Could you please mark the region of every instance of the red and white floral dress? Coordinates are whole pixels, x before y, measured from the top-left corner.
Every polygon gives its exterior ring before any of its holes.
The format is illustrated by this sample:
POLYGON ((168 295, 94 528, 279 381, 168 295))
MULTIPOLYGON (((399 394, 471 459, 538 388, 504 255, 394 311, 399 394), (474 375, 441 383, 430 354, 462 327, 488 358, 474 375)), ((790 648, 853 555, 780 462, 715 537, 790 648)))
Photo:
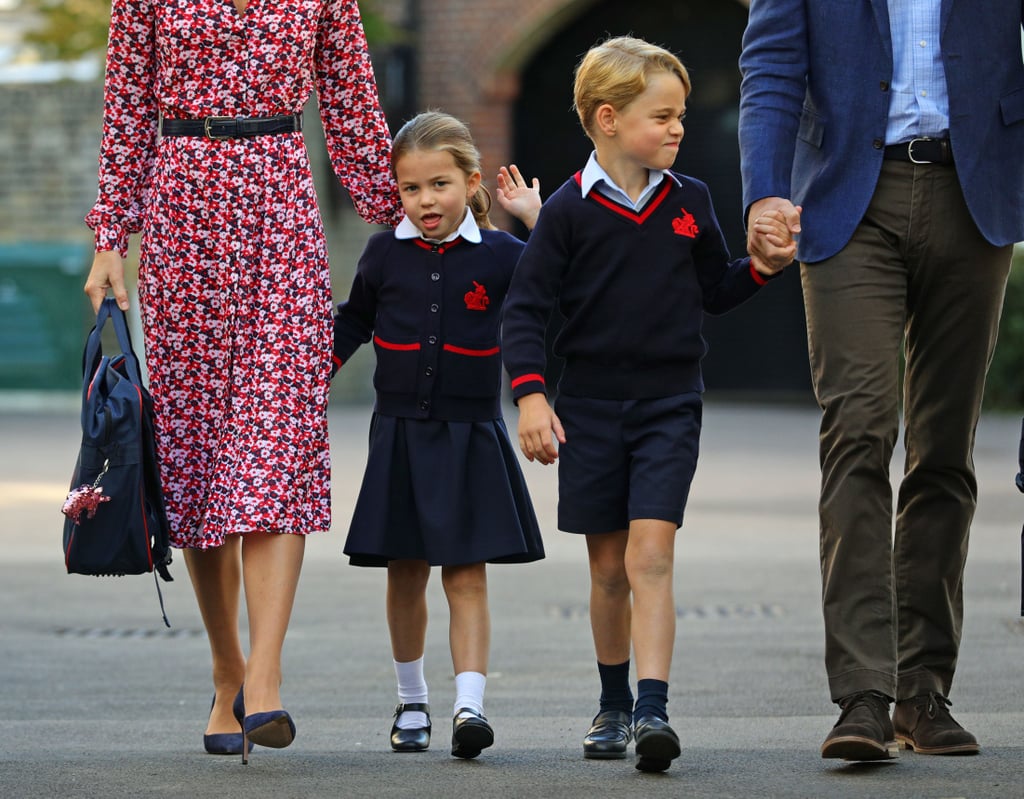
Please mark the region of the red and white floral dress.
POLYGON ((95 231, 96 249, 126 251, 129 233, 142 231, 139 290, 151 391, 156 405, 159 453, 174 546, 204 548, 221 545, 226 535, 257 530, 302 534, 330 527, 330 471, 326 411, 331 368, 332 304, 325 239, 301 132, 228 140, 158 136, 159 117, 266 116, 300 112, 315 87, 332 165, 365 220, 392 224, 402 216, 389 165, 390 138, 381 109, 355 0, 252 0, 242 15, 230 0, 113 0, 108 52, 98 199, 85 221, 95 231))

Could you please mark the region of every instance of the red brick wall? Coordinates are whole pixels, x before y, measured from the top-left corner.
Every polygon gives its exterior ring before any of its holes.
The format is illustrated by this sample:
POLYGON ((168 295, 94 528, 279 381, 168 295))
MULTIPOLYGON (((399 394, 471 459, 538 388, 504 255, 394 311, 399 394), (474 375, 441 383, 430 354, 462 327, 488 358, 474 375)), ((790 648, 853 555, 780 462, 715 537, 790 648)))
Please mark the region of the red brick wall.
MULTIPOLYGON (((512 109, 520 91, 519 70, 549 38, 602 0, 370 0, 376 9, 397 24, 413 29, 418 61, 416 93, 418 109, 436 108, 457 116, 469 125, 482 155, 485 181, 493 196, 497 169, 510 161, 513 130, 512 109)), ((499 227, 505 227, 508 221, 498 209, 491 217, 499 227)), ((729 0, 746 5, 749 0, 729 0)))
MULTIPOLYGON (((416 91, 420 110, 434 108, 453 114, 469 125, 482 155, 485 181, 493 196, 497 169, 511 159, 512 108, 520 89, 518 77, 519 69, 546 40, 546 31, 554 32, 585 11, 597 0, 383 0, 375 0, 375 7, 394 20, 409 23, 414 13, 417 17, 415 34, 418 63, 416 91)), ((502 228, 507 221, 499 209, 491 217, 502 228)))

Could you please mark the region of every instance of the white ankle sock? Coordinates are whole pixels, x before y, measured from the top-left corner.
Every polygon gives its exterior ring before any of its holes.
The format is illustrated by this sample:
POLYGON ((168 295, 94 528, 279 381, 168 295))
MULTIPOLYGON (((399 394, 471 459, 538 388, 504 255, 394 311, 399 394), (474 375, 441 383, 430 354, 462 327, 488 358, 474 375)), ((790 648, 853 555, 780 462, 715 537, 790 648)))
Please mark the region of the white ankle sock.
POLYGON ((483 700, 486 682, 486 675, 478 672, 467 671, 455 675, 456 695, 453 713, 457 713, 464 708, 471 710, 483 716, 483 700))
MULTIPOLYGON (((402 663, 394 660, 399 702, 403 704, 410 703, 428 703, 428 689, 424 675, 424 659, 422 655, 418 660, 402 663)), ((405 711, 399 715, 396 724, 400 729, 417 729, 426 727, 429 723, 428 716, 420 711, 405 711)))

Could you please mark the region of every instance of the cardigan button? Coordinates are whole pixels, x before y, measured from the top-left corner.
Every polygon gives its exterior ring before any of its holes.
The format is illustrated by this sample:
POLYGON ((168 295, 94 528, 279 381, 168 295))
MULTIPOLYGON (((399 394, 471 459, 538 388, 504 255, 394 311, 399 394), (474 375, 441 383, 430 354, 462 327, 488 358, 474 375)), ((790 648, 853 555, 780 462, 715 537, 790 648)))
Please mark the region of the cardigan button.
POLYGON ((424 372, 426 376, 432 376, 434 372, 434 370, 432 366, 427 366, 424 372))
POLYGON ((437 341, 438 340, 436 336, 432 335, 431 334, 428 338, 428 343, 432 345, 436 345, 437 341))
POLYGON ((430 400, 421 400, 419 404, 419 408, 424 411, 429 410, 430 404, 430 400))
POLYGON ((432 281, 436 281, 435 282, 440 280, 440 274, 436 272, 433 272, 430 277, 432 281))
POLYGON ((439 311, 439 305, 435 303, 432 303, 430 307, 430 312, 435 313, 439 311))

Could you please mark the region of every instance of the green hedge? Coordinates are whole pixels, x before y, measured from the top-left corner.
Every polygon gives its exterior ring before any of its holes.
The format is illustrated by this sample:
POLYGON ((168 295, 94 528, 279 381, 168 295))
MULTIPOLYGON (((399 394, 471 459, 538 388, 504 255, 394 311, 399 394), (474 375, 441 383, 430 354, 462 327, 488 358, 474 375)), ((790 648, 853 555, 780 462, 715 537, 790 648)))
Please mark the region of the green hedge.
POLYGON ((1024 246, 1018 245, 1015 251, 1001 319, 998 342, 987 380, 984 404, 986 409, 1001 410, 1024 410, 1024 246))

